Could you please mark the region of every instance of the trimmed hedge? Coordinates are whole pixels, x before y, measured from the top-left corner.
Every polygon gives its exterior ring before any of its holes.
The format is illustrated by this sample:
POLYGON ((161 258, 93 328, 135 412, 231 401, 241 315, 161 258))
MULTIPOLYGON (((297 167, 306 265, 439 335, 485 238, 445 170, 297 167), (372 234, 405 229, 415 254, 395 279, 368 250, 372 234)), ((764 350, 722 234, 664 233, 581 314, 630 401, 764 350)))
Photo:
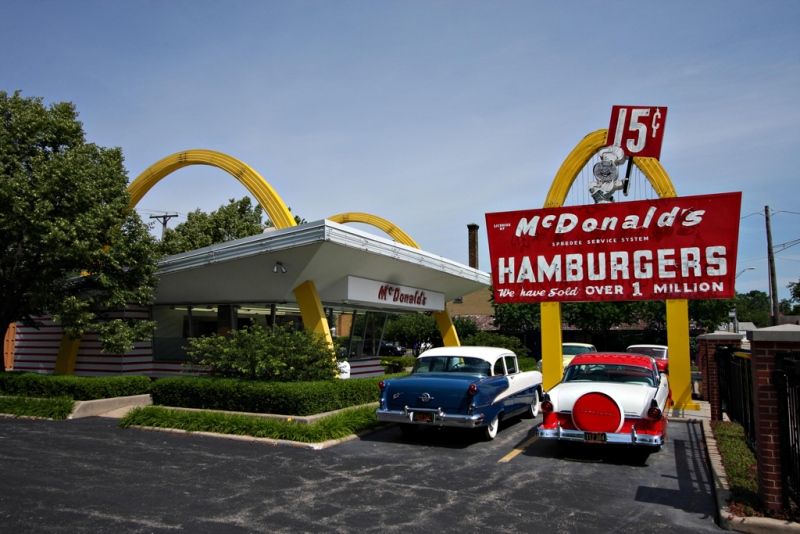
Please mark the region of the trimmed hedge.
POLYGON ((0 394, 33 397, 65 397, 75 400, 90 400, 150 393, 151 382, 150 378, 143 376, 124 376, 90 377, 67 375, 46 375, 34 373, 5 372, 0 374, 0 394))
POLYGON ((148 406, 135 409, 126 415, 120 422, 120 426, 124 428, 135 426, 181 429, 192 432, 200 431, 282 439, 310 443, 317 443, 333 439, 338 439, 379 426, 374 406, 353 408, 321 419, 313 423, 308 424, 243 415, 214 412, 188 412, 157 406, 148 406))
POLYGON ((273 382, 201 377, 160 378, 152 385, 151 394, 154 404, 166 406, 305 416, 377 401, 379 397, 378 378, 299 382, 273 382))

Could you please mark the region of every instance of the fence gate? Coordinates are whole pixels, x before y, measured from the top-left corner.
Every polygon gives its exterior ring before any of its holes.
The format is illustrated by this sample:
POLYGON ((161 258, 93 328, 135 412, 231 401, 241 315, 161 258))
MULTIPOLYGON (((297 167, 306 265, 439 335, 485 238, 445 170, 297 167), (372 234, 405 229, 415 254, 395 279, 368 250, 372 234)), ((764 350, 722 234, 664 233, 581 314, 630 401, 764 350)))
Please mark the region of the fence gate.
POLYGON ((753 396, 751 355, 749 351, 723 346, 718 346, 715 354, 719 378, 719 390, 723 409, 731 420, 741 424, 744 430, 746 439, 751 449, 755 451, 756 445, 755 422, 753 396))
POLYGON ((781 430, 781 448, 784 482, 784 486, 787 492, 795 502, 800 502, 800 353, 794 352, 776 353, 775 383, 778 390, 780 426, 781 430))

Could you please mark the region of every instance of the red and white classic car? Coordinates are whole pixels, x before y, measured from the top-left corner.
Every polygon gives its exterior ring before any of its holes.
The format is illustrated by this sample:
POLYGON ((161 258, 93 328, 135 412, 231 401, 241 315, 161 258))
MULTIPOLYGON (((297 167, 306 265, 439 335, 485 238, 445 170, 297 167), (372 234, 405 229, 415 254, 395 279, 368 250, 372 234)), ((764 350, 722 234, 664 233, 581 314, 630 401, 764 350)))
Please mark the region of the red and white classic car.
POLYGON ((541 406, 543 421, 537 430, 540 438, 584 443, 621 444, 634 446, 641 449, 645 454, 658 450, 664 442, 667 428, 667 410, 671 401, 667 375, 660 372, 654 359, 649 356, 620 353, 588 353, 575 357, 566 368, 562 382, 545 394, 541 406))

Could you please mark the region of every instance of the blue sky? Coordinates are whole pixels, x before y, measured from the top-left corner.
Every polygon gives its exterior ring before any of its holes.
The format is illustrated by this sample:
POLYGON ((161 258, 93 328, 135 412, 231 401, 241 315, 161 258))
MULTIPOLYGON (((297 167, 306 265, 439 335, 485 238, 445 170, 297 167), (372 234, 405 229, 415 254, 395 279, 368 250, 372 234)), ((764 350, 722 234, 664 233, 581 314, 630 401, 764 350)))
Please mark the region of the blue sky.
MULTIPOLYGON (((366 211, 389 219, 414 237, 424 249, 467 264, 467 223, 480 223, 480 268, 490 270, 484 213, 541 207, 554 174, 569 151, 588 133, 607 126, 613 104, 660 105, 669 108, 661 159, 680 195, 743 191, 738 270, 753 267, 737 278, 737 291, 768 290, 764 206, 776 211, 772 219, 774 246, 800 238, 800 200, 797 169, 800 152, 800 1, 551 2, 516 1, 83 1, 0 0, 0 89, 76 104, 90 142, 122 147, 131 180, 161 157, 190 148, 208 148, 234 155, 260 172, 296 214, 313 221, 343 211, 366 211)), ((248 191, 221 170, 196 166, 180 170, 154 187, 138 205, 144 219, 161 212, 211 211, 248 191)), ((787 297, 786 284, 800 279, 800 245, 777 254, 779 296, 787 297)))

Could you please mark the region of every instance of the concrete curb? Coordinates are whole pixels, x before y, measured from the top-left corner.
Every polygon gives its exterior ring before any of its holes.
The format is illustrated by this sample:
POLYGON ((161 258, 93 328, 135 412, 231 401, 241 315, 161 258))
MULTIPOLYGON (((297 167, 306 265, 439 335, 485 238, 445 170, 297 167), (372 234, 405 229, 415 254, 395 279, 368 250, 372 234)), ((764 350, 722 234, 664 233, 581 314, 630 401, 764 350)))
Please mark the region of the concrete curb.
POLYGON ((222 410, 210 409, 203 409, 180 407, 157 405, 159 407, 167 409, 179 411, 198 412, 219 413, 224 414, 239 415, 292 422, 303 424, 310 424, 314 423, 320 419, 349 410, 362 407, 378 406, 378 402, 363 404, 308 416, 301 416, 274 414, 251 412, 243 412, 222 410))
POLYGON ((276 446, 286 446, 314 450, 320 450, 324 449, 359 438, 363 434, 353 434, 343 438, 316 443, 310 443, 279 439, 258 437, 234 434, 227 434, 199 431, 191 431, 178 429, 144 426, 133 425, 128 428, 151 431, 184 434, 198 436, 203 436, 266 444, 276 446))
POLYGON ((73 409, 67 419, 74 419, 92 416, 96 416, 122 409, 131 409, 135 407, 149 405, 153 403, 149 394, 138 395, 83 401, 75 401, 73 409))

